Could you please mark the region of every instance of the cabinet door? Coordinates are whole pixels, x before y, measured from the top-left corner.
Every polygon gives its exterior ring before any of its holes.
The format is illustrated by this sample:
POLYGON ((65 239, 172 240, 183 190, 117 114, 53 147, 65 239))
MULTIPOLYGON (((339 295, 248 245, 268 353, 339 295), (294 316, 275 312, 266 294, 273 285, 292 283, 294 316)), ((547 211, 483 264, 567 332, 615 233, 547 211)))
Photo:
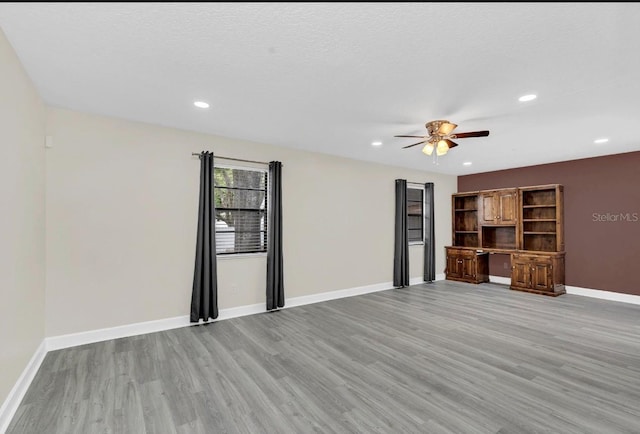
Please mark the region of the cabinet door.
POLYGON ((529 288, 531 281, 531 265, 530 261, 523 260, 512 259, 512 271, 511 286, 523 288, 529 288))
POLYGON ((531 285, 532 289, 544 291, 553 291, 553 280, 552 265, 550 261, 533 261, 531 267, 531 285))
POLYGON ((496 225, 500 224, 509 225, 515 225, 517 221, 517 209, 518 197, 517 190, 510 189, 501 190, 483 193, 481 194, 480 207, 480 223, 496 225))
POLYGON ((515 224, 517 220, 516 204, 517 204, 517 190, 509 190, 507 191, 502 191, 497 193, 494 200, 497 210, 497 223, 508 225, 515 224))
POLYGON ((496 193, 484 193, 481 195, 480 208, 481 208, 480 219, 481 223, 485 223, 492 224, 497 222, 497 211, 495 206, 496 198, 496 193))
POLYGON ((471 256, 469 255, 465 255, 460 257, 461 261, 461 273, 463 279, 474 280, 476 279, 476 259, 475 255, 471 256))
POLYGON ((456 254, 451 254, 447 253, 447 260, 446 271, 447 277, 456 278, 461 278, 461 265, 460 267, 461 261, 460 256, 456 254))

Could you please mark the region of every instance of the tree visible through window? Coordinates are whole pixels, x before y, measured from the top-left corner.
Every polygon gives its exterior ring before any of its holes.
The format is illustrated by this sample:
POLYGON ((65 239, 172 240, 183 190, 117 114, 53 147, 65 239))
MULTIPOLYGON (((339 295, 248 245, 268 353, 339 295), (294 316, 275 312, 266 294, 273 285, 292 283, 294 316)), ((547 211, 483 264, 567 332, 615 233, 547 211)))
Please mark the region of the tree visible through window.
POLYGON ((267 172, 262 170, 214 167, 214 193, 216 212, 216 254, 252 253, 266 252, 267 222, 267 172))
POLYGON ((408 240, 409 243, 422 243, 424 239, 423 225, 424 221, 423 211, 424 207, 424 190, 415 188, 407 188, 407 218, 408 240))

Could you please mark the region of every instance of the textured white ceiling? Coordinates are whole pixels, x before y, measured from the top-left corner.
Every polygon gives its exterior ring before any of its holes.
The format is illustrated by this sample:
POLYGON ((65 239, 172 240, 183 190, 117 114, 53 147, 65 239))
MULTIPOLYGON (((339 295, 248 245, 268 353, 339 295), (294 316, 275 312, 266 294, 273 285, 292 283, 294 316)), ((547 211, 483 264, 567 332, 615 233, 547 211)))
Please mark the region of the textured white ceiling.
POLYGON ((47 104, 93 113, 376 162, 457 175, 640 150, 640 3, 105 3, 1 3, 0 25, 47 104), (456 132, 490 129, 490 137, 463 139, 436 165, 416 147, 401 150, 413 140, 392 137, 398 134, 426 134, 425 121, 445 118, 459 125, 456 132), (193 100, 207 100, 212 106, 206 112, 192 107, 193 100), (516 99, 525 93, 538 93, 538 100, 525 104, 516 99), (599 136, 611 138, 604 146, 592 143, 599 136), (383 147, 372 148, 371 141, 382 140, 383 147))

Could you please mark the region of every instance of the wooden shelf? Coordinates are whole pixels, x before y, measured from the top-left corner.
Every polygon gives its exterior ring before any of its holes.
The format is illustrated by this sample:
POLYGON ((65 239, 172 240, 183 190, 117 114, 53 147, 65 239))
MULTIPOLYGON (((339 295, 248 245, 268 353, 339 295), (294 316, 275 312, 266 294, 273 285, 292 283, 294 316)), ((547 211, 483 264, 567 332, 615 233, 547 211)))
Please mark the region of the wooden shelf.
POLYGON ((522 233, 525 235, 556 235, 556 232, 552 232, 536 231, 526 231, 522 233))
POLYGON ((512 249, 516 250, 516 230, 515 226, 482 226, 482 248, 512 249))
POLYGON ((532 219, 524 219, 521 221, 526 222, 554 222, 558 221, 556 219, 546 218, 542 218, 536 219, 538 218, 534 218, 532 219))
POLYGON ((522 208, 554 208, 557 206, 554 204, 544 204, 540 205, 523 205, 522 208))

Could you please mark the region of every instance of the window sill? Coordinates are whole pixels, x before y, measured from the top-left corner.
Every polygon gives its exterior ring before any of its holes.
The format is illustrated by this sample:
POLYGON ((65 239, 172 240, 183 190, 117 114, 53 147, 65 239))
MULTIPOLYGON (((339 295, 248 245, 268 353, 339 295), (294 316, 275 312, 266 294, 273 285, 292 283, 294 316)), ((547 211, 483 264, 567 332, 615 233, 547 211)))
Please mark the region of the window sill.
POLYGON ((409 242, 408 244, 409 246, 422 245, 420 246, 424 245, 424 242, 420 241, 412 241, 414 242, 409 242))
POLYGON ((267 253, 265 252, 261 252, 257 253, 249 253, 227 254, 220 254, 216 255, 217 260, 218 259, 226 260, 233 259, 242 259, 267 257, 267 253))

